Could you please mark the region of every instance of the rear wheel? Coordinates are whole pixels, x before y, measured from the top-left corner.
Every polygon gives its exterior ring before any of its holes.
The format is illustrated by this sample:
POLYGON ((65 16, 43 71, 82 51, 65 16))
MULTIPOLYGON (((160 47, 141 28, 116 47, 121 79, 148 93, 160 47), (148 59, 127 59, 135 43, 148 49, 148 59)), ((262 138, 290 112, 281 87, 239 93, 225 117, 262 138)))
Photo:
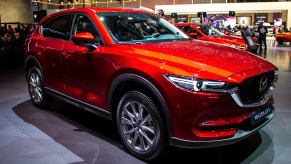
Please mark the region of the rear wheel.
POLYGON ((28 86, 30 97, 35 106, 39 107, 40 108, 45 108, 51 104, 53 100, 53 98, 52 97, 45 94, 44 89, 44 85, 42 77, 40 70, 36 67, 31 67, 28 74, 28 86))
POLYGON ((151 160, 156 158, 162 154, 165 150, 167 143, 165 139, 166 135, 163 122, 159 113, 157 105, 146 95, 141 92, 135 91, 129 91, 122 97, 119 103, 117 111, 117 127, 122 140, 125 146, 132 154, 141 159, 146 160, 151 160))

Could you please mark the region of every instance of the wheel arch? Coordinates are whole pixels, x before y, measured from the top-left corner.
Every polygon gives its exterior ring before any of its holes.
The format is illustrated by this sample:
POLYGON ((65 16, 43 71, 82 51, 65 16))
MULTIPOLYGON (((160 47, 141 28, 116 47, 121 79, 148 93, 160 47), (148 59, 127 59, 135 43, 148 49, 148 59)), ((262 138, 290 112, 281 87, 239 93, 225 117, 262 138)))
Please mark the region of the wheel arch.
POLYGON ((35 67, 39 68, 39 70, 41 71, 41 75, 42 77, 41 78, 43 79, 43 73, 41 65, 37 58, 32 55, 31 55, 27 56, 27 57, 25 61, 25 69, 26 81, 28 81, 28 75, 30 68, 35 67))
POLYGON ((109 112, 112 113, 113 120, 115 120, 116 110, 117 110, 118 102, 121 99, 122 95, 128 91, 132 90, 136 90, 141 91, 146 94, 152 98, 154 102, 158 105, 161 111, 159 112, 162 114, 162 118, 165 124, 166 129, 168 136, 169 137, 173 136, 173 128, 169 111, 165 100, 159 90, 150 81, 143 77, 139 75, 135 74, 129 74, 124 74, 120 75, 113 81, 109 91, 108 98, 108 102, 109 112))

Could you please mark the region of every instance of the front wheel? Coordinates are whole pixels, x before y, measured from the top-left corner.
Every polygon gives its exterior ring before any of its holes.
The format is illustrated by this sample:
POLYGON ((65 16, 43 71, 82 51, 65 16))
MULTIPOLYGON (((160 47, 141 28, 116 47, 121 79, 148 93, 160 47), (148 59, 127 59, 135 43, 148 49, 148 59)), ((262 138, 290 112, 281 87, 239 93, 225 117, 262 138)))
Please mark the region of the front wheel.
POLYGON ((44 85, 40 70, 36 67, 31 67, 28 73, 28 86, 30 97, 35 106, 39 107, 40 108, 44 108, 51 104, 53 100, 53 98, 45 94, 44 89, 44 85))
POLYGON ((163 122, 159 113, 159 110, 155 102, 151 100, 148 96, 138 91, 129 91, 122 97, 119 103, 117 111, 117 116, 116 118, 118 131, 125 146, 132 154, 141 159, 146 160, 151 160, 156 158, 164 152, 167 145, 166 139, 166 135, 163 122))

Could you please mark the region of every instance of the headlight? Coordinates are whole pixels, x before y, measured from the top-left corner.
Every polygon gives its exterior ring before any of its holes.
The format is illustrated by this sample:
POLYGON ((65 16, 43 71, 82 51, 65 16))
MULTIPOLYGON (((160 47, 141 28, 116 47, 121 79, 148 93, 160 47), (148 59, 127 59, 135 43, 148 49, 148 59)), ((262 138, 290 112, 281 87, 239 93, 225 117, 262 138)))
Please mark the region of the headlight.
POLYGON ((232 83, 223 82, 219 81, 213 81, 200 79, 189 77, 180 76, 165 74, 164 76, 171 82, 176 86, 183 89, 194 92, 200 91, 213 92, 233 92, 237 90, 237 88, 236 84, 232 83))

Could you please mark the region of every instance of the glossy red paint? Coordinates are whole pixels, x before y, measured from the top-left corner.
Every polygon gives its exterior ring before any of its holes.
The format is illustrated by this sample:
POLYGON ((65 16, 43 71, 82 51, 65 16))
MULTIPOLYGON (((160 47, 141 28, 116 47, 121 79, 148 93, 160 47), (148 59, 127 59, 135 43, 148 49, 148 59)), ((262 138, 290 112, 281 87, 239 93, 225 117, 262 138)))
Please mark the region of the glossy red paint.
MULTIPOLYGON (((212 142, 217 142, 222 138, 236 141, 246 136, 244 135, 238 138, 232 138, 238 131, 244 122, 250 118, 250 113, 258 110, 265 106, 273 105, 273 98, 269 98, 262 104, 250 107, 239 105, 232 92, 190 91, 177 85, 165 76, 170 75, 182 78, 186 77, 208 81, 218 81, 232 84, 239 88, 249 79, 264 76, 269 72, 278 70, 274 65, 263 59, 245 51, 207 42, 187 40, 161 41, 139 43, 131 42, 118 42, 114 36, 108 31, 109 28, 96 13, 120 12, 133 13, 148 13, 144 11, 135 9, 109 8, 84 8, 79 9, 67 10, 53 14, 43 19, 36 31, 29 39, 26 51, 26 65, 27 73, 32 66, 39 66, 42 72, 46 91, 55 91, 62 96, 70 97, 78 103, 82 102, 103 112, 110 114, 109 118, 115 118, 115 113, 120 98, 127 90, 139 90, 150 96, 158 104, 167 132, 170 144, 178 146, 188 146, 176 144, 172 140, 177 140, 185 142, 199 142, 203 148, 203 141, 212 142), (74 14, 82 13, 88 16, 98 30, 103 43, 92 48, 93 45, 79 45, 68 39, 56 39, 43 36, 41 28, 44 23, 55 17, 69 13, 74 14), (123 84, 127 83, 131 85, 115 85, 119 79, 125 80, 123 84), (119 78, 125 75, 133 78, 119 78), (119 90, 111 93, 112 90, 119 90)), ((217 42, 221 44, 233 44, 245 46, 243 39, 228 36, 222 37, 207 37, 202 32, 199 39, 217 42)), ((78 33, 73 36, 80 42, 86 41, 91 42, 92 38, 91 34, 85 33, 78 33)), ((184 24, 195 28, 194 24, 184 24)), ((228 143, 221 139, 222 145, 228 143)), ((212 147, 218 145, 214 143, 212 147)))
POLYGON ((291 42, 291 32, 284 32, 282 33, 277 33, 276 36, 276 40, 279 44, 283 44, 283 42, 291 42))
POLYGON ((222 139, 226 137, 230 137, 234 135, 237 131, 237 129, 235 128, 228 128, 230 129, 223 130, 219 130, 215 131, 211 130, 205 131, 201 131, 197 129, 192 129, 194 134, 202 138, 216 138, 214 139, 220 138, 222 139))
POLYGON ((78 33, 74 35, 73 35, 72 39, 75 44, 79 44, 90 43, 90 44, 94 43, 95 40, 93 35, 91 33, 87 32, 80 32, 82 33, 78 33))
MULTIPOLYGON (((239 37, 243 39, 243 38, 240 31, 235 33, 236 32, 230 31, 232 30, 226 29, 224 27, 223 31, 224 29, 224 34, 226 35, 239 37)), ((252 37, 253 42, 257 44, 258 42, 258 41, 257 37, 252 37)))
POLYGON ((200 26, 206 26, 202 24, 188 23, 178 23, 175 25, 183 30, 184 28, 182 27, 188 27, 192 28, 195 32, 190 32, 186 30, 184 32, 188 33, 191 37, 195 38, 199 40, 201 40, 213 42, 218 43, 224 45, 230 45, 239 46, 245 48, 246 46, 246 44, 243 38, 229 35, 217 36, 207 35, 201 31, 200 26), (194 35, 191 36, 191 34, 196 34, 194 35))

